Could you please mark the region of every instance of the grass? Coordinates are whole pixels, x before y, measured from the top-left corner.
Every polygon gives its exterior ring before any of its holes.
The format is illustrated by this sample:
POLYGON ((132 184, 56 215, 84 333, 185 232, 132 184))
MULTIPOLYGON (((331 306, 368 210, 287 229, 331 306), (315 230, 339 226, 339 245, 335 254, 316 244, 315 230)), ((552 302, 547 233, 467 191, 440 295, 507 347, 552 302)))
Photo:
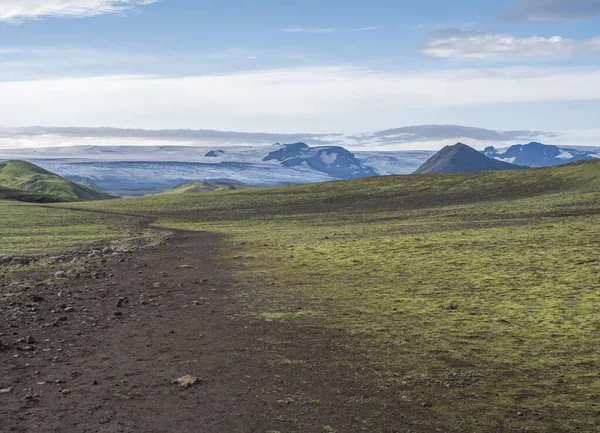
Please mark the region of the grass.
POLYGON ((409 420, 425 429, 443 426, 445 431, 487 432, 492 431, 579 432, 599 431, 600 377, 598 366, 600 327, 600 163, 588 162, 540 170, 432 176, 385 177, 293 187, 151 197, 122 201, 84 203, 73 206, 154 216, 161 227, 219 232, 225 236, 224 259, 233 259, 238 278, 249 281, 258 288, 260 309, 255 314, 267 319, 299 318, 288 322, 291 327, 318 326, 342 331, 348 336, 333 343, 345 357, 337 360, 337 367, 360 372, 361 379, 408 404, 432 403, 426 417, 422 413, 409 420))
POLYGON ((306 317, 310 316, 312 313, 309 311, 301 311, 299 312, 268 312, 258 313, 257 316, 262 319, 272 320, 291 319, 306 317))
POLYGON ((220 182, 216 181, 214 182, 202 181, 200 182, 195 182, 181 185, 172 189, 162 193, 162 195, 171 195, 192 193, 209 192, 228 190, 234 190, 248 188, 242 184, 235 183, 229 182, 220 182))
POLYGON ((126 227, 129 218, 121 216, 109 215, 44 207, 11 201, 0 201, 0 254, 25 255, 39 255, 45 253, 57 253, 80 250, 117 241, 128 241, 147 234, 139 230, 126 227))

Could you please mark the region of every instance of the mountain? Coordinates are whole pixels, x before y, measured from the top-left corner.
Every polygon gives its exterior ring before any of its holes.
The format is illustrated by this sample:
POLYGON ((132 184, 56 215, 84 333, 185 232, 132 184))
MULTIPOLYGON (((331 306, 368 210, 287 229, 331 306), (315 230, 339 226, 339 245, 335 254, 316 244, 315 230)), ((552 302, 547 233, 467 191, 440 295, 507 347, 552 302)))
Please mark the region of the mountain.
POLYGON ((221 150, 211 150, 204 155, 205 157, 216 158, 223 155, 225 152, 221 150))
POLYGON ((433 156, 418 169, 415 174, 451 173, 462 172, 492 171, 499 170, 522 170, 529 167, 520 166, 490 158, 478 151, 462 143, 458 143, 455 145, 445 147, 433 156))
POLYGON ((266 162, 275 161, 286 167, 311 169, 328 175, 334 178, 341 179, 357 178, 361 177, 376 176, 377 172, 372 167, 364 166, 356 157, 353 153, 342 147, 338 146, 310 147, 304 143, 277 145, 280 148, 271 152, 262 160, 266 162))
POLYGON ((12 191, 11 195, 27 193, 23 197, 39 195, 39 200, 69 201, 100 200, 114 198, 114 197, 97 189, 74 183, 40 167, 28 162, 16 160, 0 163, 0 186, 6 191, 12 191))
POLYGON ((351 152, 341 147, 332 147, 311 148, 303 143, 297 148, 278 144, 267 146, 229 146, 220 153, 215 147, 183 146, 84 146, 27 149, 0 150, 0 159, 24 159, 60 175, 73 182, 101 189, 114 195, 137 196, 159 193, 181 185, 197 181, 240 183, 250 186, 276 186, 320 182, 358 177, 381 175, 408 174, 413 172, 436 152, 430 151, 369 151, 351 152), (336 153, 334 164, 326 164, 322 160, 331 161, 336 153))
POLYGON ((161 193, 161 195, 168 195, 192 193, 207 192, 219 191, 228 190, 235 190, 247 188, 247 186, 238 183, 224 182, 209 182, 203 181, 201 182, 195 182, 182 185, 165 192, 161 193))
POLYGON ((541 167, 559 165, 584 160, 594 159, 592 152, 579 150, 571 148, 560 148, 557 146, 544 144, 536 142, 532 142, 524 145, 522 144, 514 145, 503 151, 499 151, 493 147, 486 148, 483 153, 487 156, 498 160, 519 165, 526 165, 532 167, 541 167))

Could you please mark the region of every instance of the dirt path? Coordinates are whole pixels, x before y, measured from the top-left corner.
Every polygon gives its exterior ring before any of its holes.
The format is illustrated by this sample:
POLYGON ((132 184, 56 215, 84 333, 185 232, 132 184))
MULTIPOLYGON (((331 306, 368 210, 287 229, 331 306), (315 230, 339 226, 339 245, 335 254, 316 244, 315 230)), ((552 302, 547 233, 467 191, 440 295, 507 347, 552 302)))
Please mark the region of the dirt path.
POLYGON ((287 322, 265 321, 249 314, 243 296, 250 296, 245 283, 233 280, 226 261, 215 261, 220 240, 214 234, 177 232, 160 246, 99 264, 91 273, 53 286, 35 285, 22 298, 9 304, 0 300, 0 364, 0 432, 199 432, 203 433, 361 431, 377 432, 412 431, 407 426, 396 428, 403 417, 399 408, 381 409, 380 405, 356 404, 351 398, 368 394, 341 372, 324 367, 336 354, 327 350, 327 339, 343 337, 324 333, 321 329, 303 328, 301 336, 297 327, 287 322), (184 389, 171 382, 187 373, 201 378, 198 385, 184 389), (283 357, 279 342, 287 342, 283 357), (21 341, 28 336, 36 341, 21 341))

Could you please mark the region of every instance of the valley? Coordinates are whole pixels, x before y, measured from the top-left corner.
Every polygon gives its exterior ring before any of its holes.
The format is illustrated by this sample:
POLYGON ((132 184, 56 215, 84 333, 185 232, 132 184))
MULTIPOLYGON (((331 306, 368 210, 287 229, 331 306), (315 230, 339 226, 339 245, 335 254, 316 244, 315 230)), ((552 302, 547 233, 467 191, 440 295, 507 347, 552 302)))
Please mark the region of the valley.
POLYGON ((109 428, 147 424, 141 417, 122 419, 109 396, 120 395, 131 414, 152 408, 157 431, 177 408, 201 408, 179 415, 181 431, 193 431, 198 422, 208 431, 236 430, 235 418, 249 431, 338 431, 575 432, 596 430, 600 389, 596 366, 598 322, 595 312, 598 306, 600 169, 596 160, 531 170, 379 177, 274 188, 256 188, 41 206, 5 201, 0 207, 3 219, 13 221, 12 242, 0 248, 0 253, 40 257, 29 266, 3 266, 0 314, 13 331, 0 336, 7 349, 0 352, 11 393, 0 397, 10 402, 0 415, 19 431, 19 412, 56 413, 63 423, 79 427, 83 421, 67 411, 67 405, 100 408, 88 419, 109 428), (72 306, 79 315, 56 328, 44 328, 57 304, 72 306), (71 393, 53 403, 53 392, 34 382, 63 379, 71 393), (203 384, 181 392, 170 381, 186 373, 200 376, 203 384), (38 343, 32 352, 18 352, 11 340, 29 335, 50 343, 38 343), (49 363, 34 380, 36 358, 53 354, 66 362, 49 363), (107 348, 118 347, 119 369, 106 365, 107 348), (82 231, 53 230, 51 214, 82 231), (43 259, 45 251, 65 254, 68 260, 58 265, 43 259), (87 257, 86 251, 107 245, 118 254, 87 257), (56 280, 56 270, 70 271, 74 254, 83 262, 69 276, 56 280), (235 417, 227 416, 222 404, 235 398, 235 417), (31 387, 39 396, 28 404, 22 389, 31 387), (32 293, 48 299, 30 309, 32 293), (159 231, 134 222, 143 216, 159 231), (114 305, 122 297, 129 299, 124 310, 114 305), (154 394, 162 396, 160 408, 151 403, 154 394), (89 323, 95 323, 107 332, 95 332, 89 323), (82 374, 68 379, 71 370, 82 374))
MULTIPOLYGON (((232 182, 249 186, 278 186, 319 182, 374 176, 410 174, 418 171, 436 152, 427 150, 373 151, 358 151, 352 152, 341 146, 310 146, 303 143, 291 143, 266 146, 226 146, 222 147, 162 146, 82 146, 28 149, 0 150, 0 159, 24 159, 71 181, 100 189, 110 194, 120 196, 138 196, 161 193, 184 184, 200 181, 232 182)), ((494 161, 473 166, 472 158, 458 157, 461 161, 444 171, 463 171, 505 169, 510 166, 511 161, 520 166, 541 167, 597 158, 598 154, 596 148, 562 147, 532 143, 508 148, 489 148, 480 153, 494 161)))

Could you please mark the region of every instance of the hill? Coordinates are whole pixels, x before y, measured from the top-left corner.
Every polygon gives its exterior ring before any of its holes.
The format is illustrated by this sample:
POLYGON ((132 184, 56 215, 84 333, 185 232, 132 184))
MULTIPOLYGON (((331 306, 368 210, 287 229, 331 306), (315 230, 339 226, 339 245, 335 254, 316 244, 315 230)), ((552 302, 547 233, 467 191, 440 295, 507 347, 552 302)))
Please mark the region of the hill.
POLYGON ((414 173, 419 174, 450 173, 506 170, 522 170, 530 167, 520 166, 493 159, 462 143, 458 143, 453 146, 446 146, 427 161, 414 173))
POLYGON ((590 151, 580 150, 569 148, 559 148, 558 146, 548 145, 536 142, 532 142, 524 145, 520 144, 512 146, 502 152, 492 147, 486 148, 483 153, 490 158, 519 165, 534 167, 541 167, 559 165, 570 163, 582 160, 595 159, 590 151))
POLYGON ((28 199, 24 201, 35 201, 39 200, 54 201, 78 201, 101 200, 110 199, 114 197, 97 189, 90 187, 74 183, 31 163, 23 161, 7 161, 0 164, 0 186, 6 191, 12 191, 11 193, 5 192, 4 196, 17 196, 28 199), (35 199, 35 195, 38 195, 38 199, 35 199))
POLYGON ((162 193, 159 195, 164 195, 183 194, 192 193, 209 192, 231 190, 235 190, 247 188, 245 185, 231 182, 209 181, 199 181, 181 185, 168 191, 162 193))
POLYGON ((13 200, 34 203, 54 203, 60 201, 53 197, 41 194, 31 193, 23 191, 9 189, 0 187, 0 200, 13 200))

